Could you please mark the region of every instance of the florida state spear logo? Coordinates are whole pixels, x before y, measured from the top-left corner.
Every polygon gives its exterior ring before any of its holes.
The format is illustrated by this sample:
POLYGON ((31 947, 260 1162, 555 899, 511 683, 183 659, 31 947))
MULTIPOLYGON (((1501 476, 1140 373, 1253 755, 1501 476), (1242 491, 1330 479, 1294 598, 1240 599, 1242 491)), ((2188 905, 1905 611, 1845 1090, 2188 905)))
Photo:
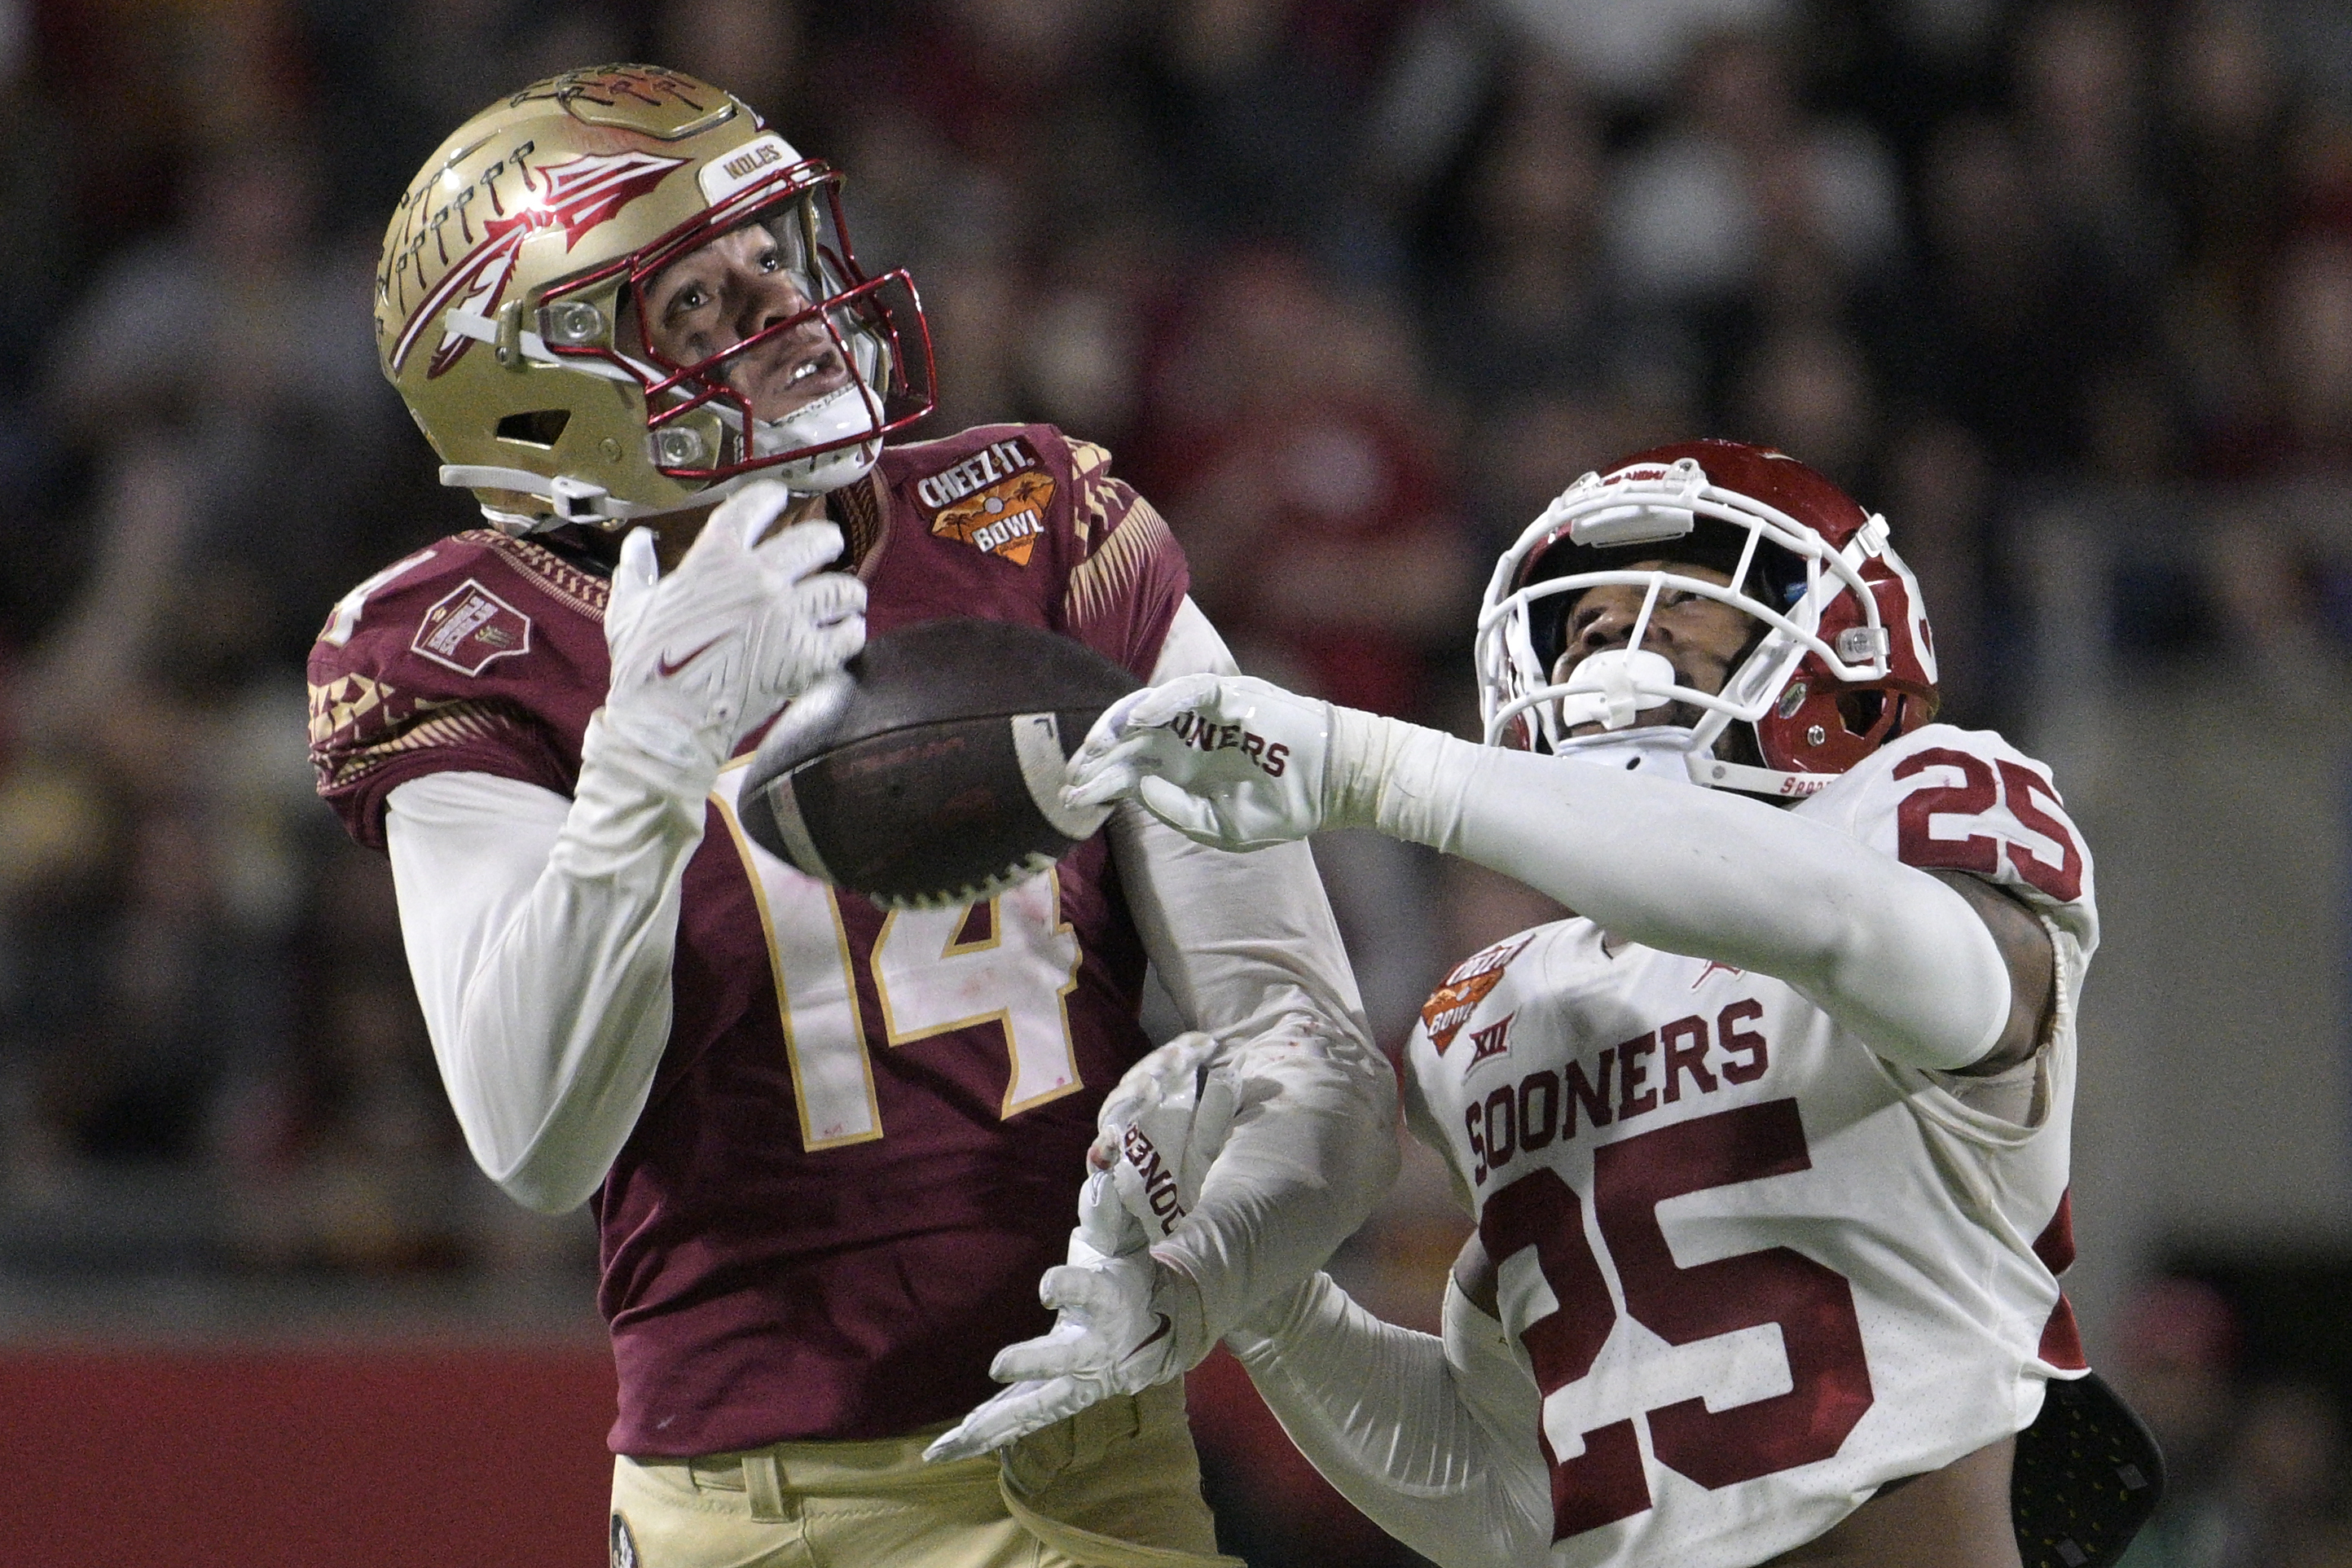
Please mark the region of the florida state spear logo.
MULTIPOLYGON (((463 308, 484 317, 495 311, 521 244, 537 234, 561 226, 569 251, 585 233, 614 217, 631 202, 655 188, 686 161, 634 151, 617 154, 586 154, 536 170, 521 166, 527 195, 514 209, 483 219, 483 239, 436 283, 408 319, 391 360, 395 375, 400 371, 425 324, 452 298, 464 293, 463 308)), ((427 377, 438 377, 455 365, 477 340, 446 329, 430 361, 427 377)))

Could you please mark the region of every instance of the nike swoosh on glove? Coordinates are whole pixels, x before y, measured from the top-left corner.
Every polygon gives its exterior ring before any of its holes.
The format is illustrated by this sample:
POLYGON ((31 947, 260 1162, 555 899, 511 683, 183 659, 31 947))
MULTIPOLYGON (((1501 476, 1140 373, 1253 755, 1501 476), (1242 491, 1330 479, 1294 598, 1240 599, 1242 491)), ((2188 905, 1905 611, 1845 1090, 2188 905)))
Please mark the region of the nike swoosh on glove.
POLYGON ((1326 826, 1342 826, 1330 810, 1336 708, 1252 677, 1197 674, 1131 694, 1102 714, 1068 765, 1063 800, 1066 806, 1098 806, 1131 795, 1158 818, 1198 842, 1230 850, 1254 850, 1307 836, 1326 826))
POLYGON ((805 521, 761 538, 793 497, 786 486, 771 481, 747 486, 716 508, 675 570, 660 574, 651 529, 637 528, 625 538, 611 587, 604 628, 613 667, 603 725, 611 735, 677 773, 680 797, 699 797, 745 735, 815 680, 856 654, 865 641, 866 585, 845 572, 818 570, 843 552, 841 531, 831 521, 805 521))
POLYGON ((1008 1346, 995 1357, 990 1375, 1013 1385, 980 1406, 925 1449, 926 1461, 943 1462, 971 1458, 1005 1446, 1114 1395, 1131 1395, 1179 1375, 1202 1358, 1210 1347, 1179 1325, 1199 1313, 1184 1313, 1170 1299, 1174 1276, 1146 1251, 1144 1228, 1119 1201, 1109 1172, 1090 1176, 1080 1200, 1080 1224, 1071 1239, 1068 1264, 1047 1270, 1040 1283, 1040 1300, 1059 1313, 1055 1327, 1043 1337, 1008 1346))

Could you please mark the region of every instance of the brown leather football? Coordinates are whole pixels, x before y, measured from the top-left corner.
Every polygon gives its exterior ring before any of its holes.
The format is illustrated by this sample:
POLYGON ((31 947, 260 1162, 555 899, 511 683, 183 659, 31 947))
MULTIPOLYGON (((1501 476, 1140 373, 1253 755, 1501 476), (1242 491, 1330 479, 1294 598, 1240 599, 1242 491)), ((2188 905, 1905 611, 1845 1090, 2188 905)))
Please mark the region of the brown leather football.
POLYGON ((990 620, 953 618, 923 622, 876 636, 841 671, 819 682, 787 708, 758 748, 739 800, 743 829, 759 847, 811 874, 892 907, 936 907, 983 899, 1049 866, 1099 828, 1108 809, 1067 810, 1059 801, 1064 763, 1104 708, 1139 684, 1128 671, 1071 639, 1041 629, 990 620))

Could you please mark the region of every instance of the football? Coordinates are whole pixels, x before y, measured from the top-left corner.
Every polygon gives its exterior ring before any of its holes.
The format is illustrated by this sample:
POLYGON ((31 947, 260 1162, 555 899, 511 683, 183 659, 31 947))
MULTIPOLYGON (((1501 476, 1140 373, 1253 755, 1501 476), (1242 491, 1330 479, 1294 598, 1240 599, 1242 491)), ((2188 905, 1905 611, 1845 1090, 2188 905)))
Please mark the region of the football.
POLYGON ((1102 826, 1109 809, 1066 810, 1059 800, 1064 764, 1102 710, 1139 684, 1128 671, 1071 639, 1036 628, 980 619, 952 618, 919 623, 876 636, 843 669, 817 683, 787 707, 758 748, 740 796, 740 819, 752 841, 801 871, 891 907, 932 907, 983 899, 1049 866, 1102 826))

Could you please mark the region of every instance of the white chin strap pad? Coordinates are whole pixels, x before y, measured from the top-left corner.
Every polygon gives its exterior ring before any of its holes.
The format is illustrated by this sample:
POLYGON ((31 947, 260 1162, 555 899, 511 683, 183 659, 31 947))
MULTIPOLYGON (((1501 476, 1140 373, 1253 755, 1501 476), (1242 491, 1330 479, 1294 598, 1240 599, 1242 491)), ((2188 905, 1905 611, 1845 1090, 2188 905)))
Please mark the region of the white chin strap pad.
POLYGON ((874 439, 838 447, 780 465, 770 472, 801 494, 830 492, 864 476, 879 458, 881 428, 886 422, 880 401, 861 374, 845 385, 777 421, 754 421, 751 433, 752 455, 762 456, 868 435, 874 439))
POLYGON ((1563 733, 1597 721, 1612 731, 1630 727, 1636 714, 1667 705, 1677 680, 1674 667, 1663 655, 1643 649, 1619 649, 1598 652, 1584 658, 1570 674, 1560 704, 1560 721, 1563 733))
POLYGON ((1646 726, 1564 740, 1554 747, 1554 756, 1683 784, 1696 784, 1691 771, 1693 757, 1706 758, 1708 754, 1694 751, 1692 731, 1675 726, 1646 726))

